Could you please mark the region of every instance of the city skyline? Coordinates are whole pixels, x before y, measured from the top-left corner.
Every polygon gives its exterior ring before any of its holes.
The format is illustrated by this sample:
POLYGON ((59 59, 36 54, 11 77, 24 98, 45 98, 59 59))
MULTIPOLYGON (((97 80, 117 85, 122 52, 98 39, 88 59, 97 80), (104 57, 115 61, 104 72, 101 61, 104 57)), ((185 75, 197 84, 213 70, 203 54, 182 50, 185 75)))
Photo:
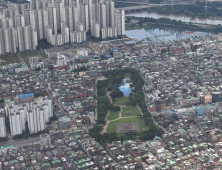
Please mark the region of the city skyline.
POLYGON ((47 42, 55 46, 60 46, 69 43, 81 43, 86 41, 86 33, 90 34, 94 37, 103 39, 107 38, 111 38, 124 35, 125 33, 125 11, 120 9, 115 9, 115 3, 110 0, 103 0, 97 1, 91 0, 83 1, 75 0, 77 1, 67 0, 58 1, 50 0, 45 1, 39 0, 31 0, 30 3, 16 4, 9 3, 11 8, 3 9, 2 16, 0 13, 0 54, 7 54, 25 51, 35 51, 39 40, 46 39, 47 42))

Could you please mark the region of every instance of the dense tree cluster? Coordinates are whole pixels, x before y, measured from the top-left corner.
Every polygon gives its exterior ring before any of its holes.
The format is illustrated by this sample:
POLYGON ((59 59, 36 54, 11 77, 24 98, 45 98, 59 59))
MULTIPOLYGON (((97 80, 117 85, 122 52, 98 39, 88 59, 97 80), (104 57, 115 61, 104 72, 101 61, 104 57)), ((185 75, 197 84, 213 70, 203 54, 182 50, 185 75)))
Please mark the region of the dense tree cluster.
POLYGON ((8 137, 0 137, 0 142, 4 142, 8 141, 8 137))
POLYGON ((54 112, 53 115, 50 119, 48 124, 50 124, 54 121, 58 121, 58 118, 54 112))
POLYGON ((34 93, 34 96, 37 97, 44 96, 48 96, 48 93, 43 91, 43 92, 34 93))
POLYGON ((39 67, 35 68, 35 71, 40 71, 41 69, 42 68, 39 67))
POLYGON ((129 7, 132 6, 138 6, 139 4, 134 3, 136 4, 132 3, 123 3, 115 2, 115 8, 129 7))
MULTIPOLYGON (((182 14, 187 15, 194 18, 197 17, 203 18, 210 17, 214 17, 216 16, 221 17, 222 13, 221 9, 222 5, 222 3, 220 2, 208 2, 207 6, 207 12, 205 6, 205 2, 196 1, 196 3, 195 4, 187 5, 181 6, 183 5, 173 6, 173 8, 170 6, 158 7, 154 7, 148 10, 150 11, 154 11, 163 14, 168 14, 172 13, 178 15, 178 14, 182 14)), ((155 1, 157 0, 153 0, 155 1)))
MULTIPOLYGON (((140 17, 130 16, 126 16, 126 23, 129 23, 131 19, 139 20, 138 24, 142 25, 142 23, 144 23, 148 22, 149 24, 149 26, 153 26, 153 29, 156 29, 158 25, 158 28, 164 28, 163 30, 165 30, 165 28, 176 29, 178 32, 178 30, 181 31, 181 32, 186 30, 187 29, 193 30, 195 31, 199 31, 216 32, 220 32, 222 31, 222 27, 221 24, 215 25, 210 25, 211 29, 210 29, 207 27, 202 27, 200 26, 190 22, 191 23, 182 22, 180 19, 179 21, 172 19, 174 20, 172 20, 168 18, 162 18, 156 19, 148 17, 140 17)), ((135 27, 132 25, 127 27, 131 28, 130 29, 135 27)), ((150 30, 150 27, 149 28, 150 30)))
POLYGON ((7 133, 11 133, 10 129, 10 125, 9 116, 5 117, 5 119, 6 131, 7 133))
POLYGON ((137 102, 131 93, 129 96, 129 104, 127 101, 127 105, 136 106, 137 104, 137 102))
POLYGON ((158 4, 162 2, 164 2, 164 0, 150 0, 149 2, 151 3, 158 4))
POLYGON ((161 136, 163 132, 162 133, 162 129, 157 126, 156 125, 153 121, 151 117, 151 114, 147 111, 147 107, 145 102, 145 98, 142 89, 142 87, 144 83, 144 81, 138 72, 136 72, 132 77, 134 89, 133 91, 134 93, 134 97, 136 100, 139 106, 143 113, 143 119, 146 125, 149 126, 149 130, 142 133, 141 135, 141 139, 145 140, 149 140, 153 139, 153 137, 157 135, 157 136, 161 136))
POLYGON ((110 94, 111 97, 113 98, 122 97, 123 95, 123 93, 116 85, 113 89, 113 90, 110 94))
POLYGON ((73 73, 74 72, 78 72, 87 71, 87 68, 83 67, 77 69, 74 69, 73 73))
POLYGON ((22 134, 16 135, 13 137, 13 140, 20 139, 27 139, 31 137, 37 137, 42 134, 47 133, 49 133, 49 131, 50 130, 46 129, 45 130, 37 132, 38 133, 31 134, 28 132, 23 132, 22 134))
POLYGON ((45 49, 52 47, 53 46, 49 43, 48 43, 46 38, 42 39, 38 41, 38 44, 36 48, 38 51, 40 48, 45 49))
POLYGON ((114 141, 121 140, 121 141, 131 139, 131 140, 136 139, 137 136, 140 136, 142 140, 146 140, 151 139, 156 135, 161 136, 163 132, 162 133, 162 129, 156 126, 151 117, 151 115, 147 110, 147 108, 145 102, 144 95, 142 89, 143 84, 144 86, 144 81, 138 72, 132 69, 127 69, 107 71, 104 75, 108 78, 107 79, 103 81, 98 81, 97 86, 98 91, 97 89, 98 96, 97 101, 97 111, 98 115, 97 124, 91 129, 89 131, 92 136, 96 138, 97 141, 101 143, 114 141), (112 104, 106 95, 106 88, 110 90, 112 89, 112 92, 118 89, 117 85, 121 83, 125 73, 130 73, 132 74, 131 78, 133 83, 131 86, 133 88, 133 92, 129 96, 130 104, 134 107, 137 103, 141 109, 144 115, 140 117, 143 118, 143 119, 146 125, 149 126, 149 130, 142 133, 130 132, 126 133, 120 137, 118 135, 116 132, 101 134, 103 127, 102 125, 105 124, 105 117, 107 114, 108 110, 115 111, 119 111, 120 107, 112 104), (105 92, 100 92, 104 90, 105 88, 105 92))
POLYGON ((110 101, 106 95, 106 90, 108 83, 109 82, 110 82, 109 78, 106 80, 102 80, 104 81, 99 80, 97 83, 97 96, 98 94, 97 101, 97 111, 98 115, 97 122, 99 124, 105 124, 105 117, 107 114, 108 110, 115 111, 119 111, 120 109, 120 107, 118 106, 114 106, 110 101))
POLYGON ((132 20, 130 19, 139 20, 138 24, 141 24, 145 22, 156 23, 164 23, 168 24, 181 25, 186 24, 180 20, 178 21, 173 19, 172 21, 170 18, 161 18, 157 19, 149 17, 141 17, 131 16, 127 16, 126 19, 126 23, 128 23, 132 20))

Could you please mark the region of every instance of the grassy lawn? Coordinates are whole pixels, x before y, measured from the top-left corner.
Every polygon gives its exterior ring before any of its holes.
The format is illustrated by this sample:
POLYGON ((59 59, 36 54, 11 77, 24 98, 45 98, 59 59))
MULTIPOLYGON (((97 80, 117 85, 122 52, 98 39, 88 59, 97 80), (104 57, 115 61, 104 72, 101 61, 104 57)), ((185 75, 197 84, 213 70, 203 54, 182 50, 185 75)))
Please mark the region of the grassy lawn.
POLYGON ((122 117, 136 116, 140 115, 140 112, 137 107, 123 107, 123 112, 121 113, 122 115, 122 117), (132 111, 132 114, 125 114, 125 110, 126 112, 131 111, 132 111))
POLYGON ((126 102, 129 101, 129 98, 125 96, 121 97, 115 98, 115 100, 114 104, 118 104, 116 103, 121 102, 122 103, 123 101, 126 106, 126 102))
POLYGON ((117 112, 110 111, 110 113, 108 117, 106 118, 109 120, 113 120, 118 118, 119 116, 119 111, 117 112))
POLYGON ((19 55, 27 64, 29 61, 29 57, 31 57, 35 56, 40 58, 41 60, 41 56, 39 55, 41 55, 39 51, 25 51, 21 53, 10 54, 6 55, 1 55, 0 58, 1 59, 7 62, 2 62, 0 65, 4 65, 12 63, 17 63, 22 62, 20 58, 19 59, 19 55))
POLYGON ((34 57, 34 56, 39 58, 40 59, 41 59, 40 55, 41 55, 39 51, 29 51, 31 52, 25 51, 27 52, 22 52, 20 55, 23 60, 27 63, 29 63, 29 57, 34 57))
POLYGON ((77 49, 73 49, 71 50, 70 50, 73 54, 77 54, 77 49))
POLYGON ((148 128, 144 123, 142 119, 134 117, 135 118, 124 118, 116 121, 110 122, 108 127, 107 128, 107 133, 116 132, 116 123, 129 123, 138 122, 140 127, 141 132, 148 130, 148 128))
POLYGON ((20 58, 15 54, 10 54, 6 55, 1 55, 0 58, 1 59, 5 61, 6 62, 1 62, 0 65, 4 65, 12 63, 17 63, 21 62, 20 58))
POLYGON ((127 78, 129 78, 133 75, 130 73, 126 73, 123 75, 127 78))

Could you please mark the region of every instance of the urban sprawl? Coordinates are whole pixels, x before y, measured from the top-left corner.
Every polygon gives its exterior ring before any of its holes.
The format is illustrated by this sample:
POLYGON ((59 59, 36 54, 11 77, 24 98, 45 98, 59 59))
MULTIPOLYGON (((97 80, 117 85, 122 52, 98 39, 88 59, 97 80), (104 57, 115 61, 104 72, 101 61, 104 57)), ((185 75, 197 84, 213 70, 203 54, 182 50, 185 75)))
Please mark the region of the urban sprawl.
POLYGON ((159 44, 133 38, 125 38, 125 11, 120 9, 115 9, 115 3, 110 0, 103 0, 99 1, 89 0, 83 2, 70 0, 55 1, 51 0, 41 1, 30 0, 30 3, 17 4, 6 2, 0 15, 0 143, 0 170, 145 170, 222 170, 222 34, 203 37, 196 36, 185 40, 164 42, 159 44), (47 48, 35 51, 39 41, 44 40, 51 45, 47 48), (10 62, 6 59, 13 53, 21 53, 10 62))

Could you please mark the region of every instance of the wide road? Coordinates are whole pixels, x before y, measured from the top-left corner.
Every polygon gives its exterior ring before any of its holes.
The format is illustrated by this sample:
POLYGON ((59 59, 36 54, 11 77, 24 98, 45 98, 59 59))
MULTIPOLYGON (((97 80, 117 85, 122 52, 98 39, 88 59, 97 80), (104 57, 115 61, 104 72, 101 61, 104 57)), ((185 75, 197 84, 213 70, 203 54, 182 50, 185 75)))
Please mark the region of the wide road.
POLYGON ((35 143, 40 142, 40 137, 33 137, 28 139, 22 140, 24 139, 18 140, 13 140, 1 143, 0 142, 0 147, 1 147, 4 146, 2 147, 10 145, 14 145, 14 147, 18 147, 23 146, 30 144, 32 144, 32 142, 35 143))

